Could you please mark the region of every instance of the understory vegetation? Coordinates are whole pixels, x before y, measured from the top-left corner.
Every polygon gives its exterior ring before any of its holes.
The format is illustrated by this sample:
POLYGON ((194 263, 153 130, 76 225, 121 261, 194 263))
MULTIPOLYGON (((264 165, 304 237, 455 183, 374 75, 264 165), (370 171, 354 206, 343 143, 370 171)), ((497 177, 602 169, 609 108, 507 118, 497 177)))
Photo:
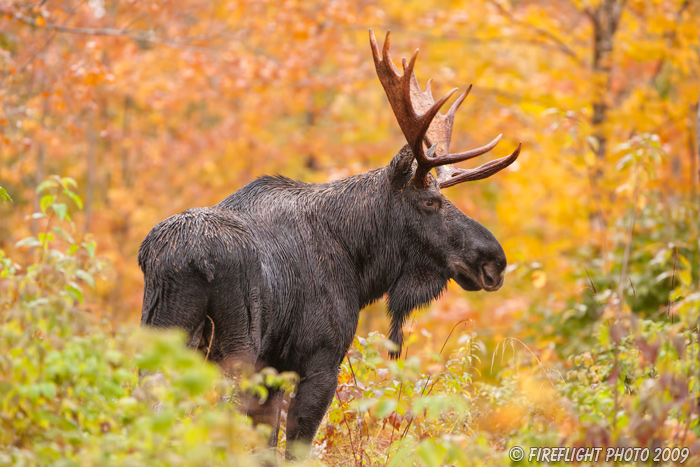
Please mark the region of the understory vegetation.
MULTIPOLYGON (((698 105, 700 0, 574 0, 326 1, 210 0, 146 1, 102 0, 0 1, 0 466, 252 466, 284 460, 284 421, 297 377, 268 369, 250 379, 228 380, 205 355, 186 349, 182 333, 148 331, 139 327, 144 282, 137 260, 139 245, 158 222, 192 207, 215 205, 258 177, 278 174, 308 183, 324 183, 382 168, 407 143, 377 75, 367 37, 371 27, 379 38, 391 29, 391 51, 396 68, 420 48, 415 71, 419 86, 440 97, 454 86, 472 90, 455 117, 450 148, 455 152, 483 145, 500 133, 504 137, 490 154, 458 163, 463 170, 491 163, 523 143, 517 160, 493 177, 442 189, 444 197, 495 235, 508 259, 504 286, 495 293, 467 292, 451 281, 443 296, 407 320, 402 359, 390 361, 385 300, 362 310, 356 336, 342 363, 337 392, 314 441, 311 458, 296 465, 363 466, 518 466, 542 464, 529 458, 531 447, 649 448, 649 461, 607 461, 607 465, 700 465, 700 109, 698 105), (270 427, 254 427, 236 406, 242 389, 265 397, 269 386, 286 388, 277 452, 267 449, 270 427), (522 447, 525 459, 515 462, 508 453, 522 447), (653 463, 657 448, 670 455, 653 463)), ((549 462, 554 465, 601 465, 597 462, 549 462)), ((358 221, 339 210, 344 222, 358 221)))
MULTIPOLYGON (((650 201, 637 218, 635 247, 626 249, 624 237, 611 252, 608 276, 594 267, 574 272, 589 286, 567 300, 567 308, 556 320, 544 304, 532 304, 531 342, 527 337, 496 340, 481 336, 464 322, 457 322, 443 343, 421 351, 409 332, 404 357, 397 362, 386 359, 391 344, 381 333, 357 336, 343 363, 336 397, 316 437, 311 465, 510 465, 509 448, 542 446, 643 447, 687 447, 688 466, 699 462, 698 383, 700 373, 697 324, 700 295, 693 286, 697 253, 689 243, 667 243, 665 237, 692 238, 698 231, 685 222, 684 206, 668 211, 650 201), (633 284, 619 303, 613 279, 624 268, 633 284), (546 334, 562 336, 553 348, 538 348, 534 337, 546 334)), ((90 290, 111 274, 90 235, 78 237, 70 215, 83 207, 72 178, 52 177, 38 187, 41 211, 27 219, 44 221, 44 231, 17 244, 26 254, 18 261, 0 251, 0 465, 258 465, 272 454, 264 447, 270 427, 254 427, 236 408, 236 393, 242 388, 265 394, 265 386, 284 385, 292 398, 294 377, 269 371, 238 385, 224 378, 202 354, 186 349, 181 333, 145 331, 132 324, 113 324, 90 301, 90 290)), ((581 263, 592 262, 581 252, 581 263)))

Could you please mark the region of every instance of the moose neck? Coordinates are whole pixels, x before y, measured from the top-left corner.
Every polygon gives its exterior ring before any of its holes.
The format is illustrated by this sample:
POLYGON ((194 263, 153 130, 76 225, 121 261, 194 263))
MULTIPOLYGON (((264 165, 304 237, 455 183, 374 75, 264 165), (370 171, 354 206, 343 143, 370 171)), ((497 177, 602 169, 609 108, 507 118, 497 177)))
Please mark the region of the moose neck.
POLYGON ((360 308, 382 297, 397 279, 402 269, 401 246, 402 233, 400 219, 395 219, 395 211, 392 207, 392 189, 387 178, 386 167, 327 184, 323 184, 314 204, 318 203, 319 221, 331 241, 339 246, 350 263, 338 262, 337 267, 342 268, 341 274, 349 275, 356 288, 360 308))
POLYGON ((388 293, 388 314, 391 320, 390 339, 399 346, 399 351, 390 353, 393 358, 398 357, 403 340, 402 327, 412 310, 429 303, 441 294, 450 278, 443 272, 427 263, 419 264, 415 258, 423 255, 410 254, 411 250, 420 246, 403 244, 407 241, 403 228, 405 220, 401 218, 401 211, 395 204, 399 201, 389 181, 389 167, 381 169, 330 184, 318 200, 323 206, 319 211, 324 213, 323 223, 327 226, 329 236, 342 247, 353 267, 348 268, 341 262, 336 265, 344 270, 339 274, 351 274, 355 280, 360 309, 388 293))

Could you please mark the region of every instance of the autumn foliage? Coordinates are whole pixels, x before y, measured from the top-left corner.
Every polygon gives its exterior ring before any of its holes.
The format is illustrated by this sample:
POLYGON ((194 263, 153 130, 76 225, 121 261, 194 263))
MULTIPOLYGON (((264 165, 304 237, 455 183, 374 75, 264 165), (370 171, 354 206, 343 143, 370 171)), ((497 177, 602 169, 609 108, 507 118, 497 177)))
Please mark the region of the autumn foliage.
MULTIPOLYGON (((190 207, 213 205, 259 175, 276 173, 310 182, 322 182, 384 166, 405 142, 374 72, 366 31, 391 29, 395 60, 421 49, 417 76, 422 86, 432 77, 435 96, 455 86, 475 85, 454 123, 453 150, 481 146, 501 132, 504 136, 493 157, 505 155, 521 141, 524 147, 516 164, 489 179, 442 190, 459 208, 495 233, 510 260, 505 285, 497 294, 467 293, 455 286, 407 326, 406 358, 388 362, 383 302, 362 312, 358 335, 342 367, 338 393, 315 441, 317 458, 329 465, 507 464, 510 446, 677 446, 691 449, 695 464, 700 455, 698 311, 700 307, 698 109, 700 4, 686 0, 489 0, 438 2, 189 0, 157 2, 110 0, 53 2, 0 0, 0 464, 46 465, 64 459, 96 466, 110 461, 143 465, 258 464, 262 436, 230 404, 231 387, 204 358, 184 350, 177 334, 135 339, 144 284, 135 259, 140 242, 157 222, 190 207), (140 387, 136 368, 164 369, 165 380, 140 387)), ((267 378, 286 384, 288 375, 263 375, 267 378)))

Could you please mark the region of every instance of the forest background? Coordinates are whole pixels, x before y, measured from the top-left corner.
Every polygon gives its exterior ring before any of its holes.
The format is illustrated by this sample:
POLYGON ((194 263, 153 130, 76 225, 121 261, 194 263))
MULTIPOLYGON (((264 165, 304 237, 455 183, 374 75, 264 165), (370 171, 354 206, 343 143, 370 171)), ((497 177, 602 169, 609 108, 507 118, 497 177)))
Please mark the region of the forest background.
MULTIPOLYGON (((158 221, 189 208, 215 204, 261 174, 278 174, 310 182, 328 181, 384 166, 405 143, 374 72, 367 37, 370 26, 380 36, 390 28, 395 61, 421 48, 416 74, 422 86, 432 77, 434 93, 475 85, 455 122, 453 148, 479 147, 501 132, 505 137, 494 152, 504 156, 521 140, 524 148, 517 162, 493 178, 443 190, 460 209, 486 226, 501 242, 510 261, 505 286, 497 293, 466 293, 456 286, 407 325, 409 357, 399 364, 388 363, 380 334, 389 331, 382 302, 362 312, 356 343, 343 367, 339 394, 317 439, 321 461, 332 464, 381 464, 409 457, 422 464, 468 463, 476 457, 508 463, 507 450, 514 444, 684 446, 700 456, 697 397, 700 366, 698 355, 700 180, 698 157, 700 58, 700 2, 689 0, 626 0, 326 1, 13 1, 0 3, 0 195, 0 310, 3 314, 0 369, 0 419, 10 431, 0 437, 0 461, 101 458, 110 435, 126 438, 112 454, 168 463, 154 441, 138 440, 138 420, 161 423, 143 410, 149 399, 135 397, 134 362, 150 352, 127 339, 139 323, 143 281, 135 259, 140 242, 158 221), (104 367, 125 370, 96 407, 113 407, 114 415, 70 415, 71 378, 25 370, 48 352, 68 352, 73 341, 94 346, 95 335, 114 340, 104 344, 121 356, 104 367), (74 441, 72 430, 93 441, 74 441)), ((184 441, 183 418, 214 440, 217 425, 206 425, 202 404, 217 408, 204 382, 175 399, 160 442, 184 441), (196 399, 199 416, 182 408, 196 399)), ((177 374, 194 356, 173 363, 161 354, 180 345, 165 337, 152 338, 162 346, 153 351, 177 374)), ((239 448, 210 447, 215 461, 250 455, 250 443, 239 448)), ((179 448, 179 461, 197 463, 196 449, 179 448)), ((86 387, 104 384, 99 364, 86 387)))

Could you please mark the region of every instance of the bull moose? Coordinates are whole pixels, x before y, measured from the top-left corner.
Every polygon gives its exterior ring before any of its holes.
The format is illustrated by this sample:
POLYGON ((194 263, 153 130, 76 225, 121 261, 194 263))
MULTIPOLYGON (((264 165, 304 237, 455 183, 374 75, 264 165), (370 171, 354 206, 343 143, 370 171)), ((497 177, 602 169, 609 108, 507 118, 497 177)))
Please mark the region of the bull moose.
MULTIPOLYGON (((439 111, 456 89, 435 102, 428 85, 425 92, 420 89, 414 73, 417 50, 408 63, 404 58, 402 75, 390 59, 388 32, 381 56, 373 33, 370 29, 370 42, 376 71, 407 143, 385 167, 329 183, 306 183, 279 176, 264 176, 250 183, 215 206, 190 209, 166 219, 153 228, 140 247, 138 260, 145 277, 142 326, 177 327, 187 330, 191 347, 209 348, 210 358, 227 371, 242 363, 257 370, 266 367, 296 372, 300 379, 288 409, 286 437, 289 445, 309 446, 335 394, 339 367, 355 335, 361 309, 387 294, 391 339, 398 347, 390 356, 398 358, 403 339, 402 328, 411 311, 438 298, 451 278, 467 291, 495 291, 502 287, 507 258, 500 244, 487 229, 461 212, 440 190, 467 181, 484 179, 512 164, 520 154, 520 143, 512 154, 469 170, 450 166, 494 149, 501 135, 485 146, 461 153, 450 153, 450 141, 455 113, 470 91, 471 85, 443 116, 439 111)), ((266 423, 274 427, 270 443, 276 446, 282 393, 273 390, 264 402, 251 401, 246 409, 255 423, 266 423)))

